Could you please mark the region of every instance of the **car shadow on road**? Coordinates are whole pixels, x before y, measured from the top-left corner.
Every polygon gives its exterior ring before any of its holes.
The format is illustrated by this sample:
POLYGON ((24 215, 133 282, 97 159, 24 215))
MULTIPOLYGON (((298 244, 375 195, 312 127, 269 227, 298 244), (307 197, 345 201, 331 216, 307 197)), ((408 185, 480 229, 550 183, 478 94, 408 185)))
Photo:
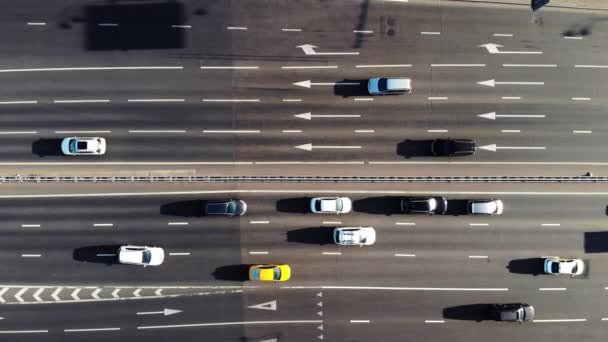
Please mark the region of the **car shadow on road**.
POLYGON ((250 268, 251 264, 236 264, 232 265, 221 266, 216 268, 212 275, 216 280, 229 281, 241 281, 241 282, 249 280, 248 272, 249 268, 250 268))
POLYGON ((401 213, 400 206, 401 197, 393 196, 384 196, 380 197, 371 197, 353 201, 353 211, 360 212, 370 214, 379 214, 388 215, 397 214, 401 213))
POLYGON ((310 205, 311 197, 298 197, 300 198, 295 198, 281 199, 277 201, 276 207, 277 211, 287 213, 302 213, 300 214, 310 213, 310 205))
POLYGON ((601 253, 608 252, 608 231, 600 231, 596 232, 584 232, 584 247, 585 253, 601 253))
POLYGON ((344 97, 359 96, 371 96, 367 89, 368 79, 344 79, 334 84, 334 94, 340 96, 344 97))
POLYGON ((397 144, 397 155, 401 156, 405 158, 418 157, 433 157, 434 155, 431 150, 431 145, 434 140, 411 140, 407 139, 407 140, 397 144))
POLYGON ((32 143, 32 154, 38 155, 40 157, 52 156, 56 156, 63 155, 61 148, 61 143, 63 139, 46 139, 42 138, 32 143))
POLYGON ((311 227, 307 228, 303 228, 299 229, 291 230, 287 232, 287 242, 299 243, 308 244, 316 244, 321 245, 332 244, 332 233, 333 229, 330 227, 311 227))
POLYGON ((118 251, 121 245, 100 245, 96 246, 89 246, 73 249, 73 259, 80 262, 91 263, 102 263, 108 265, 118 264, 118 251))
POLYGON ((458 320, 475 321, 480 322, 486 320, 493 320, 491 312, 492 308, 491 304, 471 304, 467 305, 463 305, 444 308, 443 313, 443 318, 454 320, 458 320))
POLYGON ((164 216, 194 217, 199 217, 204 216, 204 209, 206 205, 207 201, 203 200, 190 200, 184 201, 173 202, 161 205, 160 210, 160 214, 164 216))
POLYGON ((526 258, 524 259, 515 259, 510 261, 506 267, 510 273, 521 274, 530 274, 536 276, 540 274, 544 274, 544 258, 526 258))

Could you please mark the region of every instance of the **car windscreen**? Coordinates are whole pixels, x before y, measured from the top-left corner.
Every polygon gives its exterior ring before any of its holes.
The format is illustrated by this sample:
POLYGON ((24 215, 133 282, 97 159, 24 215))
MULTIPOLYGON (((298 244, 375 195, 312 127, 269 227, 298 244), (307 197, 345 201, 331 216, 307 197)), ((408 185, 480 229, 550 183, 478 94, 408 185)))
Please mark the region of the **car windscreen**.
POLYGON ((273 271, 274 275, 274 280, 280 280, 281 276, 281 271, 279 267, 275 267, 273 271))
POLYGON ((144 250, 142 254, 142 262, 145 264, 149 264, 151 259, 151 252, 148 250, 144 250))
POLYGON ((554 273, 559 273, 559 263, 555 262, 553 262, 551 266, 551 272, 554 273))
POLYGON ((316 201, 315 206, 315 210, 317 211, 321 211, 321 201, 316 201))
POLYGON ((378 82, 378 87, 379 91, 383 91, 382 92, 387 90, 387 79, 385 78, 380 78, 378 82))

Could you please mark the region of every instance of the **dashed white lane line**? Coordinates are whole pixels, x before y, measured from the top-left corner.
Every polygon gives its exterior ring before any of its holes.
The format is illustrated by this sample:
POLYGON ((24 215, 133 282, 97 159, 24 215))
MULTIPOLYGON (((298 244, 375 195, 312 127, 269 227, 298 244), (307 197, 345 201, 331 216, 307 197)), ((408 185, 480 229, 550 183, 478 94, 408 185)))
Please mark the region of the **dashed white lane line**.
POLYGON ((108 27, 117 27, 120 25, 117 23, 98 23, 97 26, 108 27))
POLYGON ((355 323, 353 324, 362 323, 370 323, 370 320, 350 320, 350 323, 355 323))
POLYGON ((426 320, 423 322, 431 324, 438 324, 445 323, 445 321, 443 320, 426 320))
POLYGON ((172 28, 180 28, 189 29, 193 26, 189 25, 171 25, 172 28))
POLYGON ((202 102, 245 102, 260 102, 260 99, 202 99, 202 102))
POLYGON ((260 220, 258 221, 251 221, 248 223, 253 224, 268 224, 271 222, 267 220, 260 220))
POLYGON ((500 131, 503 133, 521 133, 521 130, 513 130, 505 129, 500 131))
POLYGON ((501 99, 506 100, 520 100, 521 98, 522 97, 510 96, 505 96, 501 97, 501 99))
POLYGON ((378 64, 374 65, 357 65, 354 67, 359 68, 391 68, 408 67, 412 67, 412 64, 378 64))
POLYGON ((30 26, 45 26, 48 24, 45 22, 27 22, 27 25, 30 26))
POLYGON ((589 101, 592 99, 588 97, 572 97, 571 100, 576 101, 589 101))
POLYGON ((8 131, 6 132, 0 132, 0 135, 20 134, 36 134, 39 132, 35 131, 8 131))
POLYGON ((375 32, 371 30, 353 30, 353 33, 360 34, 372 34, 375 32))
POLYGON ((185 102, 185 99, 175 99, 168 98, 164 99, 128 99, 127 102, 185 102))
POLYGON ((608 68, 608 65, 576 65, 573 67, 578 68, 599 68, 601 69, 608 68))
POLYGON ((541 226, 546 227, 558 227, 562 225, 559 223, 542 223, 541 226))
POLYGON ((42 226, 39 224, 22 224, 21 227, 24 228, 37 228, 42 226))
POLYGON ((26 258, 34 258, 41 257, 41 254, 21 254, 21 257, 26 258))
POLYGON ((566 291, 567 289, 568 288, 563 288, 563 287, 561 288, 539 288, 539 291, 566 291))
POLYGON ((414 226, 417 224, 414 222, 396 222, 395 225, 402 226, 414 226))
POLYGON ((21 104, 36 104, 39 102, 35 100, 25 100, 23 101, 0 101, 0 105, 4 105, 21 104))
POLYGON ((42 333, 48 333, 48 330, 0 330, 0 334, 23 334, 42 333))
POLYGON ((189 222, 168 222, 168 225, 173 226, 180 226, 189 225, 189 222))
POLYGON ((426 131, 429 133, 446 133, 449 131, 446 129, 431 129, 426 131))
POLYGON ((247 27, 237 26, 229 26, 225 28, 228 30, 245 30, 249 29, 247 27))
POLYGON ((343 223, 340 221, 323 221, 322 224, 332 224, 339 225, 343 223))
POLYGON ((441 292, 445 291, 466 292, 498 292, 509 291, 509 288, 470 288, 448 287, 398 287, 366 286, 322 286, 281 286, 280 289, 311 289, 334 290, 363 290, 386 291, 434 291, 441 292))
POLYGON ((148 326, 138 326, 137 328, 138 330, 159 329, 182 328, 199 327, 222 326, 228 326, 241 325, 245 326, 250 325, 275 325, 284 324, 288 325, 299 324, 320 324, 324 322, 321 320, 291 320, 289 321, 253 321, 231 322, 204 323, 184 324, 170 325, 148 326))
POLYGON ((374 101, 374 99, 372 98, 354 98, 354 101, 374 101))
POLYGON ((447 97, 428 97, 428 100, 446 100, 449 98, 447 97))
POLYGON ((405 3, 409 2, 409 0, 384 0, 382 1, 389 2, 398 2, 405 3))
POLYGON ((128 133, 133 134, 144 134, 149 133, 153 134, 162 133, 185 133, 188 131, 184 130, 129 130, 128 133))
POLYGON ((95 328, 75 329, 64 329, 64 332, 87 332, 114 331, 120 331, 121 328, 117 327, 112 327, 108 328, 95 328))
POLYGON ((341 255, 341 252, 322 252, 323 255, 341 255))
POLYGON ((282 130, 282 133, 301 133, 304 131, 300 130, 282 130))
POLYGON ((366 129, 368 130, 356 130, 353 132, 358 133, 375 133, 375 130, 371 129, 366 129))
POLYGON ((581 40, 584 38, 580 36, 565 36, 562 38, 566 39, 577 40, 581 40))
POLYGON ((487 65, 485 64, 431 64, 431 67, 484 67, 487 65))
POLYGON ((300 102, 303 100, 301 99, 282 99, 282 102, 300 102))
POLYGON ((281 66, 281 69, 336 69, 339 67, 335 65, 324 65, 322 66, 281 66))
POLYGON ((301 32, 302 30, 303 29, 293 28, 282 28, 281 30, 284 32, 301 32))
POLYGON ((189 256, 192 254, 189 252, 172 252, 174 253, 169 253, 170 256, 189 256))
POLYGON ((225 69, 232 70, 255 70, 259 69, 259 66, 200 66, 200 69, 207 70, 227 70, 225 69))
POLYGON ((252 255, 267 255, 270 253, 267 251, 250 251, 249 254, 252 255))
POLYGON ((109 130, 87 130, 85 131, 54 131, 55 134, 100 134, 111 133, 111 131, 109 130))
POLYGON ((593 132, 590 130, 573 130, 572 133, 575 134, 590 134, 593 132))
POLYGON ((536 319, 532 321, 535 323, 546 323, 559 322, 557 323, 564 322, 585 322, 588 320, 585 318, 581 318, 583 319, 546 319, 540 320, 536 319))
POLYGON ((419 33, 422 35, 439 35, 442 33, 435 31, 423 31, 419 33))
POLYGON ((62 103, 68 104, 73 103, 108 103, 112 101, 108 99, 83 99, 81 100, 53 100, 53 103, 61 104, 62 103))
POLYGON ((202 133, 222 134, 257 134, 262 132, 259 130, 203 130, 202 133))
POLYGON ((513 34, 499 33, 494 33, 493 36, 498 37, 513 37, 513 34))
POLYGON ((98 257, 115 257, 118 255, 115 253, 99 253, 95 255, 98 257))
POLYGON ((489 256, 477 255, 471 255, 467 257, 470 259, 487 259, 488 257, 489 256))
POLYGON ((120 67, 85 67, 51 68, 39 68, 17 69, 0 69, 0 73, 25 72, 57 71, 99 71, 122 70, 182 70, 184 66, 132 66, 128 67, 126 66, 120 67))
POLYGON ((115 225, 112 223, 94 223, 93 226, 96 227, 112 227, 115 225))
POLYGON ((477 226, 489 226, 489 223, 469 223, 468 225, 472 227, 477 226))
POLYGON ((557 67, 557 64, 502 64, 503 67, 535 67, 548 68, 552 68, 557 67))
POLYGON ((416 254, 409 254, 397 253, 393 255, 396 257, 416 257, 416 254))

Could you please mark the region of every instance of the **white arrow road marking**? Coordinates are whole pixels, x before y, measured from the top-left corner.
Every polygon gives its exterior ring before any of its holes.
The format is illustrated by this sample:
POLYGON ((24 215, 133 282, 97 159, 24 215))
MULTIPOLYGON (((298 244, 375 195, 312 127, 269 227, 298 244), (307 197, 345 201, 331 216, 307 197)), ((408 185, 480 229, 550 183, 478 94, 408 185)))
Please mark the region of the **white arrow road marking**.
POLYGON ((3 297, 3 295, 10 289, 8 288, 2 288, 4 289, 0 290, 0 302, 5 303, 6 301, 3 297))
POLYGON ((133 293, 134 296, 137 297, 141 297, 140 292, 143 290, 141 289, 136 289, 133 293))
POLYGON ((486 48, 489 53, 492 54, 542 54, 542 51, 501 51, 497 48, 504 46, 500 45, 491 43, 486 43, 488 44, 479 45, 479 47, 481 47, 486 48))
POLYGON ((305 44, 303 45, 297 46, 297 48, 301 48, 306 55, 359 55, 359 52, 316 52, 314 49, 319 47, 309 44, 305 44))
POLYGON ((43 300, 39 297, 40 295, 44 290, 44 288, 40 288, 34 293, 33 297, 37 302, 41 302, 43 300))
POLYGON ((294 117, 307 120, 311 120, 313 118, 359 118, 362 116, 360 115, 354 114, 350 115, 336 114, 314 115, 311 112, 307 112, 307 113, 298 114, 294 115, 294 117))
POLYGON ((544 118, 547 116, 545 115, 531 115, 525 114, 521 115, 509 114, 496 114, 496 112, 489 112, 491 113, 487 113, 478 115, 476 116, 484 118, 494 120, 497 118, 544 118))
POLYGON ((312 151, 314 149, 360 149, 363 147, 361 146, 332 146, 312 145, 310 142, 309 144, 305 144, 296 146, 294 146, 295 148, 304 150, 308 151, 312 151))
POLYGON ((120 291, 120 289, 115 289, 112 293, 112 297, 115 298, 119 298, 118 294, 120 291))
POLYGON ((140 315, 145 315, 162 314, 165 316, 176 314, 182 312, 181 310, 177 310, 165 308, 161 311, 157 311, 143 312, 138 312, 135 314, 140 315))
POLYGON ((75 300, 80 300, 80 297, 79 299, 78 294, 81 290, 82 289, 78 288, 76 289, 72 292, 71 297, 75 300))
POLYGON ((100 297, 98 295, 101 291, 102 289, 99 288, 95 290, 91 295, 94 299, 98 299, 99 301, 100 297))
POLYGON ((484 86, 495 87, 495 85, 544 85, 544 82, 499 82, 494 80, 494 79, 478 82, 476 83, 484 86))
POLYGON ((294 85, 303 87, 307 88, 311 88, 312 85, 323 85, 327 86, 342 85, 355 86, 360 85, 360 82, 311 82, 311 80, 306 80, 304 81, 292 83, 294 85))
POLYGON ((20 302, 24 302, 23 298, 21 296, 30 288, 22 288, 14 297, 20 302))
POLYGON ((60 287, 56 289, 51 295, 52 299, 56 301, 60 301, 60 297, 59 299, 58 295, 62 290, 63 288, 60 287))
POLYGON ((531 146, 533 147, 527 146, 497 146, 496 144, 493 144, 489 145, 481 146, 478 148, 482 149, 495 152, 498 150, 545 150, 546 148, 547 147, 531 146))
POLYGON ((273 301, 267 302, 255 305, 249 306, 247 307, 249 308, 256 309, 267 310, 276 311, 277 307, 277 301, 275 300, 273 301))

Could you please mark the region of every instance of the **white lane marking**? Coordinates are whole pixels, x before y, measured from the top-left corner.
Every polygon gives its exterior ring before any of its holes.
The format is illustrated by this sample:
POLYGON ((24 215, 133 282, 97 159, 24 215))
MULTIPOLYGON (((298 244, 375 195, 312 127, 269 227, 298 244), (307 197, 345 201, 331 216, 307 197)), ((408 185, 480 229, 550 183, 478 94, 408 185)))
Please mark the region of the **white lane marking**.
POLYGON ((39 102, 35 100, 31 100, 27 101, 27 100, 25 101, 1 101, 0 104, 3 105, 20 104, 36 104, 39 102))
POLYGON ((370 320, 350 320, 350 323, 370 323, 370 320))
POLYGON ((575 134, 590 134, 593 132, 590 130, 573 130, 572 133, 575 134))
POLYGON ((416 254, 407 254, 397 253, 393 255, 396 257, 416 257, 416 254))
POLYGON ((133 296, 136 297, 141 297, 140 292, 143 290, 140 288, 137 289, 133 291, 133 296))
POLYGON ((340 221, 323 221, 322 224, 335 224, 339 225, 343 223, 340 221))
POLYGON ((36 134, 39 132, 35 131, 14 131, 12 132, 8 131, 6 132, 0 132, 0 135, 20 134, 36 134))
POLYGON ((395 225, 404 226, 414 226, 417 224, 414 222, 396 222, 395 225))
POLYGON ((543 223, 540 225, 545 227, 550 226, 556 226, 558 227, 562 225, 559 223, 543 223))
POLYGON ((262 132, 259 130, 203 130, 202 133, 210 133, 221 134, 225 133, 232 134, 257 134, 262 132))
POLYGON ((249 251, 249 254, 252 255, 267 255, 270 253, 267 251, 249 251))
POLYGON ((95 299, 100 299, 99 294, 102 290, 101 288, 97 288, 96 290, 92 292, 91 296, 95 299))
POLYGON ((572 97, 571 100, 578 101, 589 101, 592 99, 588 97, 572 97))
POLYGON ((71 297, 75 300, 77 301, 81 299, 79 297, 78 295, 81 290, 82 289, 78 288, 76 289, 71 293, 71 297))
POLYGON ((291 320, 287 321, 253 321, 231 322, 204 323, 185 324, 171 325, 147 326, 141 326, 137 327, 138 330, 155 329, 183 328, 196 327, 221 326, 244 325, 268 325, 291 324, 320 324, 324 322, 321 320, 291 320))
POLYGON ((225 28, 228 30, 245 30, 249 29, 247 27, 237 26, 229 26, 225 28))
POLYGON ((496 114, 496 112, 490 112, 486 113, 477 115, 479 117, 488 119, 492 120, 496 120, 498 118, 545 118, 546 116, 547 115, 529 114, 496 114))
POLYGON ((117 23, 99 23, 96 25, 100 26, 109 27, 117 27, 120 25, 117 23))
POLYGON ((500 131, 503 133, 521 133, 521 130, 513 130, 505 129, 500 131))
POLYGON ((396 67, 394 68, 405 67, 412 67, 412 64, 379 64, 375 65, 357 65, 354 67, 359 68, 391 68, 396 67))
POLYGON ((429 323, 431 324, 435 323, 436 324, 445 323, 445 321, 443 320, 425 320, 425 323, 429 323))
POLYGON ((323 255, 341 255, 341 252, 322 252, 323 255))
POLYGON ((329 66, 281 66, 281 69, 336 69, 339 67, 335 65, 331 65, 329 66))
POLYGON ((567 289, 568 288, 563 288, 563 287, 561 288, 539 288, 539 291, 566 291, 567 289))
POLYGON ((282 102, 300 102, 303 100, 301 99, 282 99, 282 102))
POLYGON ((153 134, 160 133, 185 133, 188 131, 184 130, 129 130, 128 133, 133 134, 144 134, 149 133, 153 134))
POLYGON ((115 253, 99 253, 95 255, 98 257, 114 257, 118 255, 115 253))
POLYGON ((567 39, 577 40, 581 40, 584 38, 580 36, 565 36, 562 38, 567 39))
POLYGON ((172 252, 174 253, 169 253, 170 256, 188 256, 192 254, 189 252, 172 252))
POLYGON ((14 298, 18 300, 20 302, 24 302, 23 298, 21 296, 30 288, 24 287, 26 288, 23 288, 14 295, 14 298))
POLYGON ((282 130, 282 133, 302 133, 302 130, 282 130))
POLYGON ((364 34, 372 34, 375 32, 371 30, 353 30, 353 33, 364 34))
POLYGON ((400 2, 405 3, 409 2, 409 0, 384 0, 382 1, 389 2, 400 2))
POLYGON ((254 164, 259 165, 364 165, 365 163, 366 162, 358 161, 354 161, 348 162, 350 161, 341 162, 337 161, 329 162, 324 162, 318 161, 314 162, 296 161, 286 161, 282 162, 254 162, 254 164))
POLYGON ((108 103, 112 101, 108 99, 85 99, 83 100, 53 100, 53 103, 108 103))
POLYGON ((190 223, 188 222, 168 222, 168 225, 187 225, 190 223))
POLYGON ((495 34, 494 32, 493 36, 500 37, 513 37, 513 34, 496 33, 495 34))
POLYGON ((118 294, 120 291, 120 289, 115 289, 112 293, 112 297, 115 298, 119 298, 118 294))
POLYGON ((2 290, 0 290, 0 301, 1 303, 5 303, 6 301, 3 297, 3 295, 10 289, 8 288, 2 288, 2 290))
POLYGON ((492 43, 489 43, 481 45, 478 46, 486 49, 488 53, 493 54, 541 54, 544 52, 540 51, 501 51, 497 48, 504 46, 492 43))
POLYGON ((40 68, 18 69, 0 69, 0 73, 23 72, 30 72, 53 71, 92 71, 115 70, 182 70, 184 66, 138 66, 128 67, 85 67, 51 68, 40 68))
POLYGON ((307 120, 311 120, 313 118, 359 118, 363 115, 359 114, 313 114, 310 112, 304 112, 306 113, 297 114, 293 115, 294 117, 307 120))
POLYGON ((369 286, 282 286, 279 288, 286 289, 316 289, 339 290, 375 290, 398 291, 437 291, 442 292, 442 291, 471 292, 479 291, 482 292, 496 292, 509 291, 509 288, 454 288, 432 287, 391 287, 369 286))
POLYGON ((311 82, 311 80, 307 80, 303 81, 291 83, 294 85, 306 88, 310 88, 313 86, 339 86, 337 85, 344 86, 356 86, 361 84, 361 82, 311 82))
POLYGON ((62 287, 58 287, 51 295, 51 298, 56 301, 60 301, 60 297, 58 296, 59 294, 63 289, 62 287))
POLYGON ((43 300, 40 298, 40 294, 46 289, 44 288, 40 288, 33 294, 33 298, 38 302, 40 302, 43 300))
POLYGON ((27 25, 30 26, 43 26, 47 25, 46 22, 27 22, 27 25))
POLYGON ((26 258, 34 258, 41 257, 41 254, 21 254, 21 257, 26 258))
POLYGON ((608 65, 576 65, 573 67, 578 68, 608 68, 608 65))
POLYGON ((232 70, 256 70, 260 68, 259 66, 200 66, 200 69, 209 70, 223 70, 227 69, 232 70))
POLYGON ((107 133, 111 133, 111 131, 107 130, 93 130, 89 131, 54 131, 55 134, 94 134, 98 133, 100 134, 107 133))
POLYGON ((426 131, 429 133, 445 133, 449 131, 446 129, 431 129, 426 131))
POLYGON ((588 320, 585 318, 581 319, 551 319, 538 320, 536 319, 532 321, 535 323, 541 323, 560 322, 585 322, 588 320))
POLYGON ((521 99, 521 97, 509 96, 505 96, 501 97, 501 99, 506 100, 517 100, 521 99))
POLYGON ((371 129, 366 129, 368 130, 356 130, 353 132, 358 133, 375 133, 375 130, 371 129))
POLYGON ((127 102, 185 102, 185 99, 128 99, 127 102))
POLYGON ((557 67, 557 64, 502 64, 503 67, 539 67, 544 68, 557 67))
POLYGON ((493 79, 492 79, 484 81, 476 82, 477 84, 486 86, 490 87, 494 87, 497 85, 545 85, 544 81, 496 81, 493 79))
POLYGON ((0 330, 0 334, 20 334, 39 333, 48 333, 48 330, 0 330))
POLYGON ((484 67, 487 65, 485 64, 431 64, 431 67, 484 67))
POLYGON ((88 332, 107 331, 118 331, 122 329, 118 327, 112 327, 110 328, 95 328, 75 329, 64 329, 64 332, 88 332))
POLYGON ((191 25, 171 25, 172 28, 185 28, 190 29, 191 27, 191 25))
POLYGON ((251 221, 248 223, 253 224, 268 224, 271 222, 267 220, 261 220, 259 221, 251 221))
POLYGON ((422 35, 438 35, 442 34, 440 32, 432 31, 423 31, 419 33, 422 35))
POLYGON ((469 223, 469 226, 489 226, 489 223, 469 223))
POLYGON ((428 100, 446 100, 449 98, 447 97, 428 97, 428 100))
POLYGON ((308 143, 308 144, 297 145, 293 148, 304 150, 307 151, 311 151, 314 149, 362 149, 362 146, 352 145, 345 146, 339 145, 313 145, 312 143, 308 143))
POLYGON ((374 99, 372 98, 354 98, 354 101, 374 101, 374 99))
POLYGON ((282 28, 281 30, 285 32, 301 32, 302 30, 303 29, 293 28, 282 28))
POLYGON ((489 145, 479 146, 479 148, 484 150, 496 152, 498 150, 546 150, 546 147, 536 146, 498 146, 495 144, 491 144, 489 145))
POLYGON ((202 99, 202 102, 260 102, 260 99, 202 99))
POLYGON ((162 294, 163 289, 161 288, 158 289, 154 292, 155 296, 161 296, 162 294))
POLYGON ((28 228, 41 227, 41 225, 39 224, 21 224, 21 227, 24 228, 28 228))
POLYGON ((489 256, 477 255, 472 255, 468 256, 468 258, 473 259, 487 259, 488 257, 489 256))
POLYGON ((96 227, 113 227, 113 223, 94 223, 93 226, 96 227))

